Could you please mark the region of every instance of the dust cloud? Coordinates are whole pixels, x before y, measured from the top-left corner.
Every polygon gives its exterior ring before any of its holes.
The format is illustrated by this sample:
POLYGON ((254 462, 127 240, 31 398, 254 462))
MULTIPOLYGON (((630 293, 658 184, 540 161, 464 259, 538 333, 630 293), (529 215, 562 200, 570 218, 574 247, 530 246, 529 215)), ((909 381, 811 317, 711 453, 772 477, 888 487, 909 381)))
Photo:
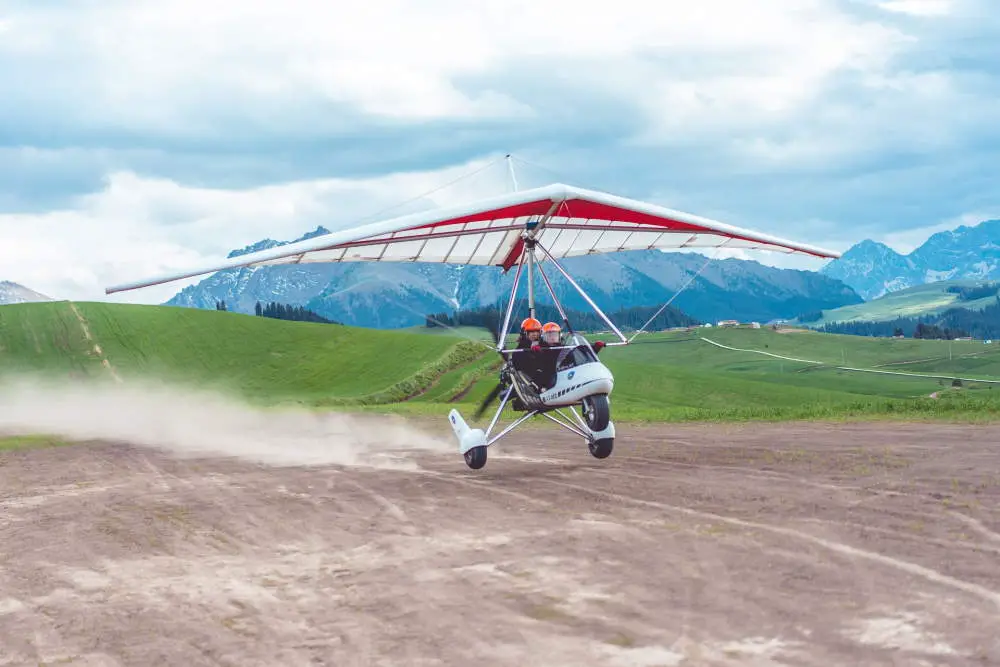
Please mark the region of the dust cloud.
POLYGON ((446 438, 425 433, 402 418, 324 413, 290 409, 258 409, 223 395, 153 383, 120 385, 55 383, 26 379, 0 382, 0 435, 46 434, 74 440, 110 440, 159 449, 180 456, 230 456, 276 466, 293 466, 335 464, 415 469, 416 465, 404 453, 420 451, 457 452, 457 447, 446 438))

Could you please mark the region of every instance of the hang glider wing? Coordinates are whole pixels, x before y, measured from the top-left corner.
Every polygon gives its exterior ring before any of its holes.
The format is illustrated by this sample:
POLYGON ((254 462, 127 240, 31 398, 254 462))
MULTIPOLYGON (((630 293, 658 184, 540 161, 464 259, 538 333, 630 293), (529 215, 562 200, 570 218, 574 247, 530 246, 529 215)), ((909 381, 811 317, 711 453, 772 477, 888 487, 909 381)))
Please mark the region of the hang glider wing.
POLYGON ((508 269, 518 262, 525 244, 521 234, 526 230, 556 258, 639 249, 726 248, 802 253, 824 258, 837 258, 840 253, 728 225, 644 202, 559 184, 494 197, 473 204, 421 212, 377 223, 347 229, 223 261, 212 266, 106 288, 108 294, 179 280, 231 268, 319 262, 424 262, 497 266, 508 269))

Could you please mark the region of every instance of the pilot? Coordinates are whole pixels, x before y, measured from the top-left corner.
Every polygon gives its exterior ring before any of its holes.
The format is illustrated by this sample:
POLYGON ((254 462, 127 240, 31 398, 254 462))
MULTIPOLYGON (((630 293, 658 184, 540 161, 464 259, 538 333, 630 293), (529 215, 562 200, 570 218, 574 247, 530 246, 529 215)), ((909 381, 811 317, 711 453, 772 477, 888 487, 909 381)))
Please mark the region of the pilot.
POLYGON ((515 368, 525 374, 534 384, 543 389, 550 384, 551 375, 546 372, 547 357, 553 353, 544 349, 549 346, 542 341, 542 325, 537 319, 530 317, 522 320, 520 335, 517 342, 517 348, 525 351, 512 355, 515 368))
MULTIPOLYGON (((539 345, 542 332, 542 325, 537 319, 530 317, 523 320, 521 325, 520 335, 516 346, 521 349, 532 348, 539 345)), ((524 356, 523 354, 517 356, 524 356)))

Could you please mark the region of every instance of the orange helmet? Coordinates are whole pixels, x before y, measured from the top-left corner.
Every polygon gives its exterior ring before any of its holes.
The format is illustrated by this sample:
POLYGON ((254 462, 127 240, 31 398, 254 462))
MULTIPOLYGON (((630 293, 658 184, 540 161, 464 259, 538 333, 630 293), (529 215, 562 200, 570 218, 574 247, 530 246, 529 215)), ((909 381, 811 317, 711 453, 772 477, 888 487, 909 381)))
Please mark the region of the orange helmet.
POLYGON ((543 333, 542 334, 543 339, 548 343, 555 343, 559 342, 561 328, 556 322, 547 322, 542 328, 543 333))
POLYGON ((530 317, 523 320, 521 324, 521 332, 534 331, 541 331, 542 327, 540 322, 534 318, 530 317))

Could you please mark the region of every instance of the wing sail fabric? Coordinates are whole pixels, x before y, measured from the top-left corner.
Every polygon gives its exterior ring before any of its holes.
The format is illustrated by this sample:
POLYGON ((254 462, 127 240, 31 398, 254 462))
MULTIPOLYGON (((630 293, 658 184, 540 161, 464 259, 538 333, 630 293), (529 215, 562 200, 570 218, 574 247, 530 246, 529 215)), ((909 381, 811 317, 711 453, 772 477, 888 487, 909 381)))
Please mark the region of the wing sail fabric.
POLYGON ((559 184, 500 196, 473 204, 423 212, 329 234, 251 254, 239 256, 208 267, 106 288, 106 294, 164 283, 230 268, 298 263, 333 262, 423 262, 485 265, 509 268, 518 261, 525 245, 521 236, 529 222, 537 221, 533 236, 557 258, 637 249, 725 248, 801 253, 828 258, 838 258, 840 253, 740 228, 643 202, 559 184))

